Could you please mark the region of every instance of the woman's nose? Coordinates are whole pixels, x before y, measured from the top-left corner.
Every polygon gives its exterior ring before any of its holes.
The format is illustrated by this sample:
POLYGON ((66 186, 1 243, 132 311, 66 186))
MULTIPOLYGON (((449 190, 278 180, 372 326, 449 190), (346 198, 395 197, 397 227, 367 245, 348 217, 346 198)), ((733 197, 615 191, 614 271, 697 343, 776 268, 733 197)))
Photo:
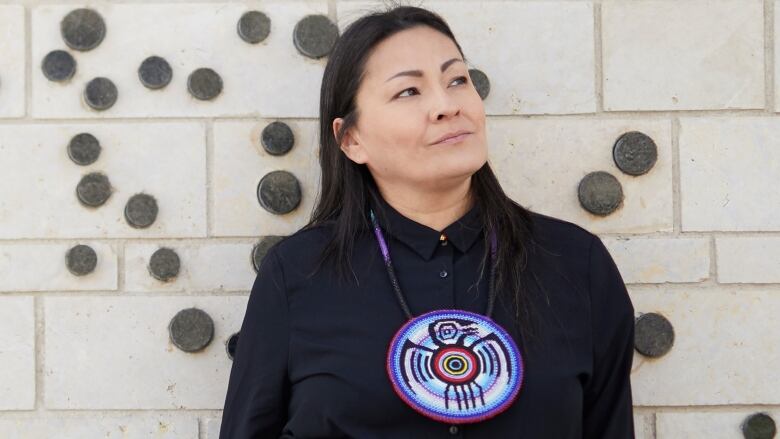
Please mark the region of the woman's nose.
POLYGON ((460 104, 451 94, 448 89, 441 89, 436 91, 433 105, 432 116, 432 120, 439 120, 444 117, 451 117, 457 115, 460 110, 460 104))

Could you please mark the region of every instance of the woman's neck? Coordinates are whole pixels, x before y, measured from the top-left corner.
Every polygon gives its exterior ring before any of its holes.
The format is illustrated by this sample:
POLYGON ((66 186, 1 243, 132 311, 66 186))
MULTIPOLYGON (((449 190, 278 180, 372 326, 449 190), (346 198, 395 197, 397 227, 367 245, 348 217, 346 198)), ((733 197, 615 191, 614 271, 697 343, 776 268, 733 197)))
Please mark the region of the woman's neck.
POLYGON ((386 187, 378 186, 381 194, 386 202, 405 217, 438 231, 442 230, 459 219, 470 210, 474 202, 470 189, 472 179, 468 178, 462 185, 447 191, 427 192, 406 188, 394 187, 390 189, 386 187))

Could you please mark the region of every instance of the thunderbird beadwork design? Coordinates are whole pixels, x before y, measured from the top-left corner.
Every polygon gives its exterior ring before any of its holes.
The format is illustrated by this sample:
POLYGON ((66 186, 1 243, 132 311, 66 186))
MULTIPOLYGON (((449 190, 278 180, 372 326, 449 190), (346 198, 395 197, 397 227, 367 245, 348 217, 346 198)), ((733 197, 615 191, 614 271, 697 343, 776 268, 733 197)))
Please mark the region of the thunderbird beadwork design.
POLYGON ((390 344, 387 360, 388 373, 397 394, 415 410, 434 419, 450 423, 462 423, 477 422, 494 416, 507 408, 517 396, 523 380, 523 360, 511 336, 492 320, 481 315, 460 310, 437 310, 419 316, 411 320, 400 329, 390 344))

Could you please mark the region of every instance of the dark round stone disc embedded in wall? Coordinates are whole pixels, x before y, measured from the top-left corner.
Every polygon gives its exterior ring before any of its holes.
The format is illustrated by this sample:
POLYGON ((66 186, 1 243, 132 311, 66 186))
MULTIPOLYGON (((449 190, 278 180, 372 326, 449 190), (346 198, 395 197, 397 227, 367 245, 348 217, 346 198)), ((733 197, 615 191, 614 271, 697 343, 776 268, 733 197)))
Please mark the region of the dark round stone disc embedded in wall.
POLYGON ((233 361, 235 353, 236 350, 240 332, 236 332, 230 336, 226 342, 226 350, 228 357, 233 361))
POLYGON ((213 321, 209 315, 203 310, 194 307, 179 311, 171 320, 168 327, 170 339, 174 345, 183 351, 188 352, 196 352, 202 350, 211 342, 214 332, 214 326, 213 321))
POLYGON ((172 78, 172 69, 169 63, 164 58, 157 56, 150 56, 143 61, 139 67, 138 72, 138 76, 141 83, 146 87, 150 89, 159 89, 164 87, 169 84, 172 78))
POLYGON ((635 349, 643 355, 651 357, 659 357, 664 355, 672 348, 674 341, 674 331, 671 323, 662 315, 655 313, 646 313, 635 319, 635 349))
POLYGON ((618 179, 606 171, 596 171, 590 173, 583 177, 578 186, 578 196, 581 206, 586 210, 596 215, 605 216, 616 210, 621 204, 623 200, 623 194, 622 187, 618 179))
POLYGON ((241 39, 251 44, 256 44, 265 40, 270 33, 271 25, 270 18, 263 12, 253 10, 245 13, 241 16, 237 24, 237 32, 241 39))
POLYGON ((742 422, 741 429, 745 439, 771 439, 775 437, 777 431, 775 421, 767 413, 753 413, 742 422))
POLYGON ((476 69, 469 69, 468 71, 472 82, 474 86, 483 101, 489 94, 490 90, 490 83, 488 78, 486 74, 480 70, 476 69))
POLYGON ((271 247, 285 238, 285 236, 273 235, 263 237, 258 243, 253 246, 252 253, 252 265, 256 273, 259 273, 259 270, 267 252, 271 247))
POLYGON ((617 140, 613 148, 613 159, 618 168, 623 172, 630 175, 638 176, 646 173, 653 167, 657 160, 657 147, 652 138, 638 131, 632 131, 622 134, 617 140))
POLYGON ((69 249, 66 255, 66 266, 71 273, 77 276, 82 276, 91 273, 96 268, 97 262, 97 254, 92 248, 86 245, 80 244, 69 249))
POLYGON ((156 219, 158 212, 158 206, 154 197, 145 193, 140 193, 132 196, 126 204, 124 211, 125 218, 129 225, 136 228, 145 228, 153 224, 156 219))
POLYGON ((98 172, 93 172, 83 176, 77 185, 76 190, 76 194, 79 201, 86 206, 97 207, 105 203, 111 195, 112 189, 109 179, 105 174, 98 172))
POLYGON ((110 79, 103 77, 96 77, 88 82, 84 92, 84 100, 90 107, 96 110, 105 110, 113 106, 116 101, 118 96, 118 89, 110 79))
POLYGON ((290 151, 294 144, 294 135, 291 129, 286 123, 280 121, 276 121, 267 125, 263 130, 261 134, 261 143, 265 151, 272 155, 283 155, 290 151))
POLYGON ((67 45, 73 49, 83 51, 91 50, 99 45, 105 36, 106 28, 104 21, 99 13, 91 9, 85 8, 79 8, 70 12, 64 17, 60 23, 60 28, 62 37, 67 45))
POLYGON ((339 36, 339 31, 337 26, 325 15, 317 14, 315 15, 308 15, 296 23, 293 34, 293 41, 296 48, 302 55, 315 59, 323 57, 329 54, 333 48, 339 36))
POLYGON ((261 206, 268 211, 275 214, 285 214, 290 212, 298 206, 301 200, 301 190, 300 185, 296 177, 292 173, 285 171, 279 170, 270 172, 260 179, 257 189, 257 194, 258 200, 261 206))
POLYGON ((180 260, 177 254, 172 248, 162 247, 157 250, 151 255, 148 268, 149 272, 154 278, 163 282, 167 282, 177 277, 180 269, 180 260))
POLYGON ((94 163, 99 157, 101 150, 100 143, 96 137, 89 133, 80 133, 71 138, 68 144, 67 150, 69 158, 78 165, 85 166, 94 163))
POLYGON ((189 91, 193 97, 202 100, 211 100, 220 94, 223 88, 223 83, 219 74, 212 69, 203 67, 205 68, 198 68, 189 75, 187 85, 189 91))
POLYGON ((75 59, 69 52, 62 50, 52 50, 44 58, 41 64, 42 71, 45 77, 51 81, 65 81, 73 77, 75 73, 77 64, 75 59))

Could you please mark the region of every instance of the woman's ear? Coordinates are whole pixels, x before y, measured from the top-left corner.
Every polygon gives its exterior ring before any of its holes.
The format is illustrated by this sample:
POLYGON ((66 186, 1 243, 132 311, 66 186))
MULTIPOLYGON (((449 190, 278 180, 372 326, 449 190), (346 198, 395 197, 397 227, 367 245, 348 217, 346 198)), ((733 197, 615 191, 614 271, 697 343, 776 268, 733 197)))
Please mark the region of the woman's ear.
MULTIPOLYGON (((358 164, 363 164, 366 162, 365 151, 362 145, 357 140, 353 133, 353 129, 351 128, 344 133, 339 146, 348 158, 358 164)), ((333 128, 334 138, 338 138, 336 134, 341 129, 343 122, 343 118, 335 118, 332 125, 333 128)))

